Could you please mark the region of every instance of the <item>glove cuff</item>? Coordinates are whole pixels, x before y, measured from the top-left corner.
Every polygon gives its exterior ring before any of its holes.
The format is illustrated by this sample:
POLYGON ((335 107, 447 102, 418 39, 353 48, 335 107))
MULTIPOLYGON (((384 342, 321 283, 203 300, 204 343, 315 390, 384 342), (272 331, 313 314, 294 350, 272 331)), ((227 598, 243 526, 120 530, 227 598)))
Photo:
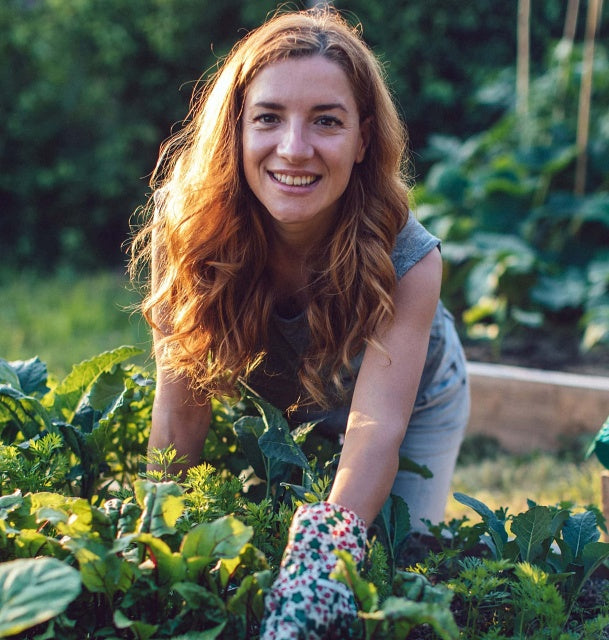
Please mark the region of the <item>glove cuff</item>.
POLYGON ((358 565, 363 559, 365 550, 366 534, 366 526, 364 520, 352 511, 340 505, 327 502, 320 502, 300 506, 295 513, 290 529, 288 547, 292 552, 297 554, 304 553, 312 559, 334 557, 334 551, 345 550, 351 554, 354 560, 358 565))

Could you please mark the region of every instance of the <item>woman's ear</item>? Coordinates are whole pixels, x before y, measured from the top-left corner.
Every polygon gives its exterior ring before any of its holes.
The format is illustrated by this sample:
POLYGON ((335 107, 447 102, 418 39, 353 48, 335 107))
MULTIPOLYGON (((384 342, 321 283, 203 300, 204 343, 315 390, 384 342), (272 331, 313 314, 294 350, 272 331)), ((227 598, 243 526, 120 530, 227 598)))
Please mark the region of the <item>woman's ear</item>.
POLYGON ((360 147, 356 156, 356 163, 361 163, 365 156, 366 151, 369 145, 371 132, 371 117, 368 117, 360 123, 360 147))

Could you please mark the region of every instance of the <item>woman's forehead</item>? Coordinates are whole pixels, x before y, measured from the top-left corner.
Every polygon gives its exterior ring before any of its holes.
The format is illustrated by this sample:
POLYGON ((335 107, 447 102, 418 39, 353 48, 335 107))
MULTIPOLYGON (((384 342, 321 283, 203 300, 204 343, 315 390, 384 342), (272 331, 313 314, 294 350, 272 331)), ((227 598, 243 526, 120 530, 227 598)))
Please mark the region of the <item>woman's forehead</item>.
POLYGON ((254 76, 246 90, 246 104, 251 105, 261 102, 282 104, 305 100, 309 103, 322 105, 331 104, 345 109, 352 108, 355 103, 354 93, 348 77, 340 65, 320 55, 302 57, 293 57, 266 65, 254 76))

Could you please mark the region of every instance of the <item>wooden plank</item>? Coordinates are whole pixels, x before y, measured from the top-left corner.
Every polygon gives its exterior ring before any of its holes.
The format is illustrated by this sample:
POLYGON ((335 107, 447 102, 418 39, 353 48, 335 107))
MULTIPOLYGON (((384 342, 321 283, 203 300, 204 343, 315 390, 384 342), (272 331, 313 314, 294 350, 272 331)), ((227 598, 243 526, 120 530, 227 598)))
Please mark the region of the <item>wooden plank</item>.
POLYGON ((600 428, 609 414, 609 377, 584 375, 491 364, 470 362, 468 366, 471 387, 472 405, 468 434, 483 434, 495 437, 506 450, 517 453, 539 450, 556 451, 565 440, 584 434, 594 435, 600 428))

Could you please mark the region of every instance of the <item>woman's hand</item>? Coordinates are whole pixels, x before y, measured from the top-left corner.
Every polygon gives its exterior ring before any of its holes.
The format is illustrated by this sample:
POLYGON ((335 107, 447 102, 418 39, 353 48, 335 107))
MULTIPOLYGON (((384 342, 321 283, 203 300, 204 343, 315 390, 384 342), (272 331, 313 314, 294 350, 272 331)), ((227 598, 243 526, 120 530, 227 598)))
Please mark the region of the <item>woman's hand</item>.
POLYGON ((351 554, 356 563, 360 563, 364 555, 366 536, 366 523, 353 512, 338 505, 326 502, 302 505, 295 513, 290 530, 288 542, 282 561, 279 575, 265 601, 265 613, 260 636, 262 640, 316 640, 349 638, 351 634, 351 625, 357 614, 354 596, 344 584, 329 578, 337 562, 335 551, 346 550, 351 554))

